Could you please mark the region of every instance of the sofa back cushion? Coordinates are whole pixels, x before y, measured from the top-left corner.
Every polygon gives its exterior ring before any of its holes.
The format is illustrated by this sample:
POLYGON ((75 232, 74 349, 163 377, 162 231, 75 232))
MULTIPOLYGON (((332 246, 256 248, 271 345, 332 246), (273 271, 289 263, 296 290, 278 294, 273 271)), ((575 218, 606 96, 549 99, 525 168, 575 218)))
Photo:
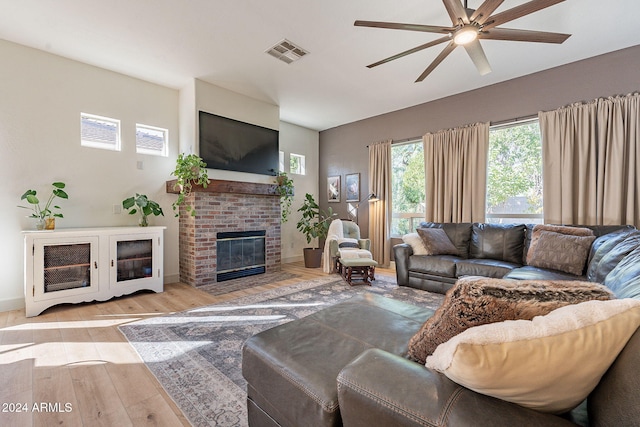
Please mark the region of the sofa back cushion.
POLYGON ((447 223, 421 222, 419 228, 439 228, 443 229, 458 251, 458 256, 465 258, 469 258, 469 245, 471 237, 472 223, 447 223))
POLYGON ((640 299, 640 244, 635 249, 626 255, 604 279, 604 284, 615 294, 617 298, 633 298, 640 299))
POLYGON ((501 260, 518 264, 522 264, 523 251, 526 225, 522 224, 502 224, 474 223, 472 227, 470 247, 470 257, 480 259, 490 259, 501 260))
MULTIPOLYGON (((598 264, 594 266, 593 276, 588 279, 596 282, 603 283, 609 274, 623 259, 640 245, 640 231, 638 231, 628 235, 621 241, 614 245, 610 250, 603 254, 598 264)), ((596 261, 595 257, 592 263, 596 261)))
POLYGON ((608 234, 602 235, 595 240, 592 245, 588 262, 587 277, 589 281, 597 281, 596 278, 598 268, 603 257, 615 248, 619 244, 632 234, 639 234, 638 230, 630 229, 623 229, 608 234))

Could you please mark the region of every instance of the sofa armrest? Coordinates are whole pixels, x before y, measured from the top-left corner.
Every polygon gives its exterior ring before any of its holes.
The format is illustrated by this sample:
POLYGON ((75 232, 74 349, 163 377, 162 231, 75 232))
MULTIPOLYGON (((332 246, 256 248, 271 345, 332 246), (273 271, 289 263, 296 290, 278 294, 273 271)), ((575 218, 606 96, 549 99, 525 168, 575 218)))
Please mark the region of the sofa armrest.
POLYGON ((371 242, 370 239, 358 239, 359 248, 362 249, 371 251, 370 250, 370 246, 371 242))
POLYGON ((331 257, 336 257, 339 255, 338 248, 339 250, 338 241, 335 239, 331 239, 329 242, 329 249, 331 257))
POLYGON ((409 271, 408 267, 409 261, 409 257, 413 254, 413 250, 411 246, 407 244, 404 243, 393 246, 395 264, 396 268, 397 284, 400 286, 408 286, 409 282, 409 271))
POLYGON ((419 364, 379 349, 371 349, 364 352, 341 371, 337 379, 338 385, 338 396, 341 415, 345 427, 362 427, 398 425, 407 426, 495 426, 516 425, 539 426, 576 426, 572 423, 557 416, 538 412, 504 401, 474 392, 456 384, 440 373, 430 370, 419 364))

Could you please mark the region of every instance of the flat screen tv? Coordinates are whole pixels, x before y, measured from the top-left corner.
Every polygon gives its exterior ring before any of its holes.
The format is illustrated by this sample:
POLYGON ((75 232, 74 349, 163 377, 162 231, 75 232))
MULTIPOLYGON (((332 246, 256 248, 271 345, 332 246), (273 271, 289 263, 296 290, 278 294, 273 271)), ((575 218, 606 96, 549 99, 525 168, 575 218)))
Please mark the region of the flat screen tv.
POLYGON ((201 111, 199 111, 199 154, 209 168, 269 175, 275 175, 279 168, 279 131, 243 122, 201 111))

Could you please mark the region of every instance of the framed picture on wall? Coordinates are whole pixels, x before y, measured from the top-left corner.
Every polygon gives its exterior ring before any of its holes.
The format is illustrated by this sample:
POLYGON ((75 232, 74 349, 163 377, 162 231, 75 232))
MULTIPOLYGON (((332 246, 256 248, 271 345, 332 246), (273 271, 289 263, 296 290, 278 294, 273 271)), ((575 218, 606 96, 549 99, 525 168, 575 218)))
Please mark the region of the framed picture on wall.
POLYGON ((328 202, 340 202, 341 178, 340 176, 329 176, 327 179, 327 192, 328 202))
POLYGON ((349 174, 345 175, 345 182, 346 202, 360 202, 360 173, 349 174))

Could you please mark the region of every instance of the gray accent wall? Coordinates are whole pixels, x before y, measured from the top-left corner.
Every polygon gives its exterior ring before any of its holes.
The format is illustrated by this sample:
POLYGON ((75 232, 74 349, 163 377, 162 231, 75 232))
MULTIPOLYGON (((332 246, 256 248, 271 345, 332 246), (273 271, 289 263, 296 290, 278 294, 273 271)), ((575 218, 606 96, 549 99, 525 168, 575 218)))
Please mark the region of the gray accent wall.
MULTIPOLYGON (((344 175, 357 172, 361 173, 361 197, 368 195, 368 144, 389 139, 397 141, 422 135, 426 133, 478 122, 500 122, 535 115, 540 111, 553 110, 576 102, 589 101, 599 97, 623 95, 640 90, 640 45, 580 61, 471 91, 322 131, 319 136, 319 191, 321 209, 331 206, 341 218, 347 218, 347 205, 344 201, 344 175), (340 174, 342 178, 342 201, 338 203, 327 203, 326 177, 340 174)), ((368 207, 366 202, 360 205, 359 222, 363 235, 368 236, 368 207)), ((415 84, 429 84, 428 80, 415 84)))

